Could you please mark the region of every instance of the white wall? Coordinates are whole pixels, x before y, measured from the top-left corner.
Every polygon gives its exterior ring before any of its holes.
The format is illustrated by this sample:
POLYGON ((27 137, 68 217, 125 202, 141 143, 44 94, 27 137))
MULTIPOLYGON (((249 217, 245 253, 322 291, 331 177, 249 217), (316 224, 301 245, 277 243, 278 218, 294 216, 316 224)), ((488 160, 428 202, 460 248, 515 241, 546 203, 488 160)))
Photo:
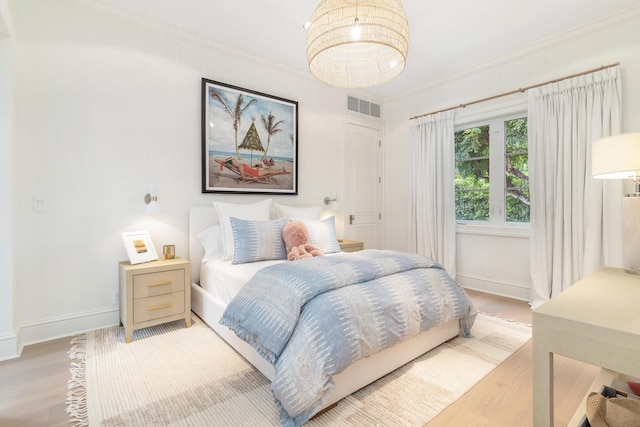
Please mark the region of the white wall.
POLYGON ((13 289, 12 229, 12 98, 12 88, 13 84, 12 71, 12 61, 13 53, 11 36, 8 25, 3 18, 3 12, 7 12, 5 5, 0 5, 0 95, 0 148, 0 361, 4 355, 15 355, 18 346, 17 337, 14 330, 13 289))
MULTIPOLYGON (((408 229, 408 170, 405 166, 408 157, 409 121, 410 117, 453 106, 617 62, 621 63, 623 82, 623 131, 640 131, 640 40, 637 29, 640 24, 640 6, 626 13, 544 42, 524 50, 453 76, 449 76, 413 92, 385 100, 386 142, 385 149, 386 193, 385 214, 388 224, 385 241, 389 249, 406 250, 408 229)), ((530 286, 528 237, 493 236, 473 234, 457 234, 457 278, 463 285, 528 299, 530 286), (486 269, 492 267, 491 278, 487 277, 486 269)), ((504 98, 495 102, 496 106, 511 100, 504 98)), ((479 108, 490 109, 491 104, 482 104, 479 108)))
MULTIPOLYGON (((277 64, 242 55, 229 48, 179 30, 81 2, 39 0, 8 2, 16 29, 14 74, 15 124, 13 144, 0 146, 2 152, 13 150, 13 163, 2 168, 0 196, 13 195, 13 244, 15 328, 26 344, 118 323, 118 311, 112 297, 118 286, 118 262, 127 258, 120 234, 125 231, 148 230, 159 254, 163 244, 175 243, 177 256, 188 257, 188 206, 207 206, 214 200, 249 202, 265 196, 201 194, 201 77, 207 78, 274 95, 299 102, 299 196, 273 196, 278 203, 296 205, 320 205, 325 195, 337 188, 339 197, 343 190, 344 117, 347 94, 320 83, 307 74, 290 73, 277 64), (162 213, 152 220, 144 216, 143 197, 150 183, 155 184, 162 213), (43 199, 45 212, 33 212, 33 198, 43 199), (14 180, 10 189, 4 189, 5 175, 14 180), (328 174, 326 164, 334 165, 328 174)), ((1 277, 0 294, 11 294, 10 278, 1 277)), ((11 252, 11 243, 2 240, 2 250, 11 252)), ((0 211, 2 225, 12 213, 0 211)))

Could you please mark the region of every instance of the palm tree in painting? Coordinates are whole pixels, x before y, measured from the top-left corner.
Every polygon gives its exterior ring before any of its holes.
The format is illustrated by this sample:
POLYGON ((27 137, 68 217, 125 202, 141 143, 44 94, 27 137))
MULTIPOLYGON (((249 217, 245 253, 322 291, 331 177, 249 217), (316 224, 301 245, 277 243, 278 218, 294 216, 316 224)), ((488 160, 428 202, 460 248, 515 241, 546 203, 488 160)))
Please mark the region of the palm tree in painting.
POLYGON ((285 121, 283 120, 277 121, 274 115, 270 112, 268 116, 261 115, 261 120, 265 129, 267 132, 268 136, 266 149, 263 154, 262 159, 263 160, 265 159, 270 146, 270 141, 272 136, 277 133, 284 130, 278 127, 285 121))
POLYGON ((224 95, 214 88, 210 88, 209 93, 212 98, 220 103, 223 109, 232 119, 232 124, 235 134, 235 148, 238 161, 242 159, 239 153, 238 140, 238 130, 241 124, 241 119, 242 115, 247 108, 257 100, 253 97, 245 106, 245 99, 243 94, 239 94, 237 99, 235 105, 231 105, 224 95))

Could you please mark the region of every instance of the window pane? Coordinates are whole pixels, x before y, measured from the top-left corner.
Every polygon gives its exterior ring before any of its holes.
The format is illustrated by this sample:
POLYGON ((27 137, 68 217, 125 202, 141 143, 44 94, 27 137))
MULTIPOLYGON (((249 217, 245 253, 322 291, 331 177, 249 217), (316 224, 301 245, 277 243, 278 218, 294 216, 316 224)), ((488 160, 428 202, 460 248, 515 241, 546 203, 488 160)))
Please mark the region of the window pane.
POLYGON ((489 125, 484 126, 476 127, 455 132, 456 160, 461 160, 478 157, 489 157, 489 125))
POLYGON ((525 153, 528 149, 527 130, 527 117, 511 120, 505 122, 506 146, 506 152, 511 153, 524 151, 525 153))
POLYGON ((527 118, 521 118, 505 122, 505 192, 506 198, 505 202, 506 208, 505 220, 509 222, 529 222, 530 203, 529 190, 528 153, 527 126, 527 118))
POLYGON ((489 215, 489 141, 489 126, 487 125, 455 132, 456 162, 455 189, 456 220, 474 220, 489 221, 489 215))
POLYGON ((529 202, 529 188, 524 189, 514 190, 507 190, 506 207, 506 221, 513 222, 529 222, 530 207, 529 202))
POLYGON ((485 191, 474 191, 464 192, 456 191, 455 195, 456 217, 457 220, 466 220, 489 221, 489 190, 485 191))

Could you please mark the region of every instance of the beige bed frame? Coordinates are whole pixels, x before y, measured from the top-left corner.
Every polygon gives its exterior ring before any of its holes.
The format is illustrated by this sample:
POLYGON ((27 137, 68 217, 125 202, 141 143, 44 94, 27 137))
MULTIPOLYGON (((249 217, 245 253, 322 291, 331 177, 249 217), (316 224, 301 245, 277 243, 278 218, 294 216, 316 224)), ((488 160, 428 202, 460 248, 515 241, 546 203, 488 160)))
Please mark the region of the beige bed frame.
MULTIPOLYGON (((453 320, 445 324, 438 326, 369 357, 358 361, 341 373, 333 376, 335 388, 325 407, 329 407, 343 398, 378 379, 446 341, 458 335, 459 329, 459 320, 453 320)), ((213 207, 191 207, 189 213, 189 237, 192 286, 191 292, 192 310, 234 349, 271 381, 274 377, 274 367, 267 362, 251 347, 236 336, 234 332, 218 323, 226 306, 222 302, 205 291, 199 286, 200 266, 204 251, 196 237, 198 233, 212 225, 219 224, 217 213, 213 207)))

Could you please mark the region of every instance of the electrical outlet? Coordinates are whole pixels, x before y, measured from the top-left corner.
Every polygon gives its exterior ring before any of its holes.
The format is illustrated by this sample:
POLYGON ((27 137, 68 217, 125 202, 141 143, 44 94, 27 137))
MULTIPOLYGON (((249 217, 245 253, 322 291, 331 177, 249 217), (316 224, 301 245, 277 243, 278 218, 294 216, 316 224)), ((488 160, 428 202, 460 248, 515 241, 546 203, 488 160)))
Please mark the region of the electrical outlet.
POLYGON ((33 211, 36 212, 44 212, 45 210, 45 206, 44 199, 43 199, 39 197, 34 197, 33 200, 33 211))
POLYGON ((485 272, 485 276, 489 278, 493 277, 493 269, 491 267, 487 267, 485 272))
POLYGON ((113 302, 112 300, 113 305, 118 305, 119 303, 119 292, 118 290, 114 290, 113 293, 113 302))

